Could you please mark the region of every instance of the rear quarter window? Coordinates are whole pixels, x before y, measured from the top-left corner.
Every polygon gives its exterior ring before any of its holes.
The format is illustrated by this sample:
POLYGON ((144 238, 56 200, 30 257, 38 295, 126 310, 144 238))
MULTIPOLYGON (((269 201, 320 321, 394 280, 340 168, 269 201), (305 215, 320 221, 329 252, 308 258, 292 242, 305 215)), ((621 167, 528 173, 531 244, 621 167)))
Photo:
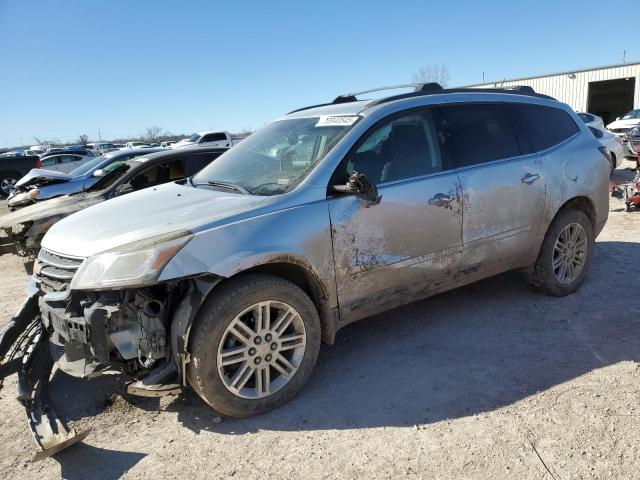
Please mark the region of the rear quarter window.
POLYGON ((559 108, 538 105, 510 104, 508 108, 509 113, 514 123, 524 134, 535 151, 541 151, 559 144, 575 135, 579 130, 578 126, 570 115, 565 111, 559 108))

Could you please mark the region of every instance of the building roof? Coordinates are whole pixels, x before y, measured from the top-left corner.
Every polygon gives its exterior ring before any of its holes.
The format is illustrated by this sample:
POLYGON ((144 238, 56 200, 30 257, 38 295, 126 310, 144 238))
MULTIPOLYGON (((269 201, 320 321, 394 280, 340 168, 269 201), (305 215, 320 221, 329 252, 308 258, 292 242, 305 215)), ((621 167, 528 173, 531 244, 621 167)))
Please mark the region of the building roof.
POLYGON ((635 66, 640 66, 640 62, 633 62, 631 63, 625 63, 602 66, 598 67, 586 68, 565 71, 554 73, 545 74, 514 78, 505 78, 498 80, 481 82, 468 85, 468 87, 500 83, 505 81, 510 82, 514 82, 548 77, 566 75, 574 73, 579 73, 600 70, 615 68, 635 66))

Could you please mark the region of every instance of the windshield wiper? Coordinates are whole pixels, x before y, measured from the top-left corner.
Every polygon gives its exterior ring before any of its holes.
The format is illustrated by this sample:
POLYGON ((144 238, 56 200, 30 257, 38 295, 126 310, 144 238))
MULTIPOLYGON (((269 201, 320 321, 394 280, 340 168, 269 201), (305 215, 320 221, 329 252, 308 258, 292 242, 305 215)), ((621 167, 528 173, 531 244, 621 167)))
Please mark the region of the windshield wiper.
POLYGON ((249 190, 244 187, 240 185, 228 182, 218 181, 208 181, 201 183, 194 183, 194 186, 203 185, 207 185, 209 186, 223 188, 239 192, 243 194, 253 194, 249 190))

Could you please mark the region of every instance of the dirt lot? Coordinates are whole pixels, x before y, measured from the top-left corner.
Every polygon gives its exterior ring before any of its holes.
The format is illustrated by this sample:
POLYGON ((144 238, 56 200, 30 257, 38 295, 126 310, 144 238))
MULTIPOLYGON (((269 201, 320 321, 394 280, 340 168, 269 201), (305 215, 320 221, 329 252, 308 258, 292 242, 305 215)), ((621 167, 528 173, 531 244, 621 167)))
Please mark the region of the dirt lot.
MULTIPOLYGON (((506 274, 357 323, 340 332, 335 345, 322 350, 316 372, 303 392, 291 403, 270 414, 243 420, 224 418, 223 422, 191 392, 161 400, 130 397, 123 393, 121 377, 83 381, 55 374, 52 383, 60 415, 80 430, 94 430, 84 443, 39 463, 29 463, 34 450, 21 406, 16 402, 16 380, 12 377, 0 393, 0 471, 3 478, 113 479, 118 478, 399 478, 629 479, 640 478, 640 301, 636 284, 640 265, 640 213, 625 213, 622 202, 612 198, 610 220, 598 240, 596 257, 586 283, 576 294, 560 299, 533 294, 517 274, 506 274)), ((0 323, 4 323, 21 303, 26 278, 18 258, 0 258, 3 287, 0 292, 0 323)), ((618 179, 631 172, 619 170, 618 179)))

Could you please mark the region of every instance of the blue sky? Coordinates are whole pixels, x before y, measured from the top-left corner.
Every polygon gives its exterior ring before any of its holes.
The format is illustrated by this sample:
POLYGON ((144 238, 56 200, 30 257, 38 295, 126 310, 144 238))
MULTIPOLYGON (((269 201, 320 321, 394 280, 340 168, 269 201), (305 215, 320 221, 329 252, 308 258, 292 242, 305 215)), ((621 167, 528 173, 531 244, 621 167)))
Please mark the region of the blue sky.
POLYGON ((481 2, 458 0, 451 2, 404 1, 252 1, 234 2, 190 1, 58 0, 54 1, 0 0, 0 146, 32 142, 34 136, 71 141, 84 133, 95 139, 100 128, 103 139, 141 134, 147 126, 156 125, 175 133, 190 133, 198 130, 256 128, 296 107, 326 101, 341 93, 383 85, 407 82, 420 67, 439 63, 449 66, 452 86, 480 82, 484 71, 486 81, 618 63, 625 48, 627 61, 640 61, 640 45, 624 15, 638 10, 637 0, 619 0, 609 8, 604 1, 537 1, 527 8, 514 1, 481 2))

